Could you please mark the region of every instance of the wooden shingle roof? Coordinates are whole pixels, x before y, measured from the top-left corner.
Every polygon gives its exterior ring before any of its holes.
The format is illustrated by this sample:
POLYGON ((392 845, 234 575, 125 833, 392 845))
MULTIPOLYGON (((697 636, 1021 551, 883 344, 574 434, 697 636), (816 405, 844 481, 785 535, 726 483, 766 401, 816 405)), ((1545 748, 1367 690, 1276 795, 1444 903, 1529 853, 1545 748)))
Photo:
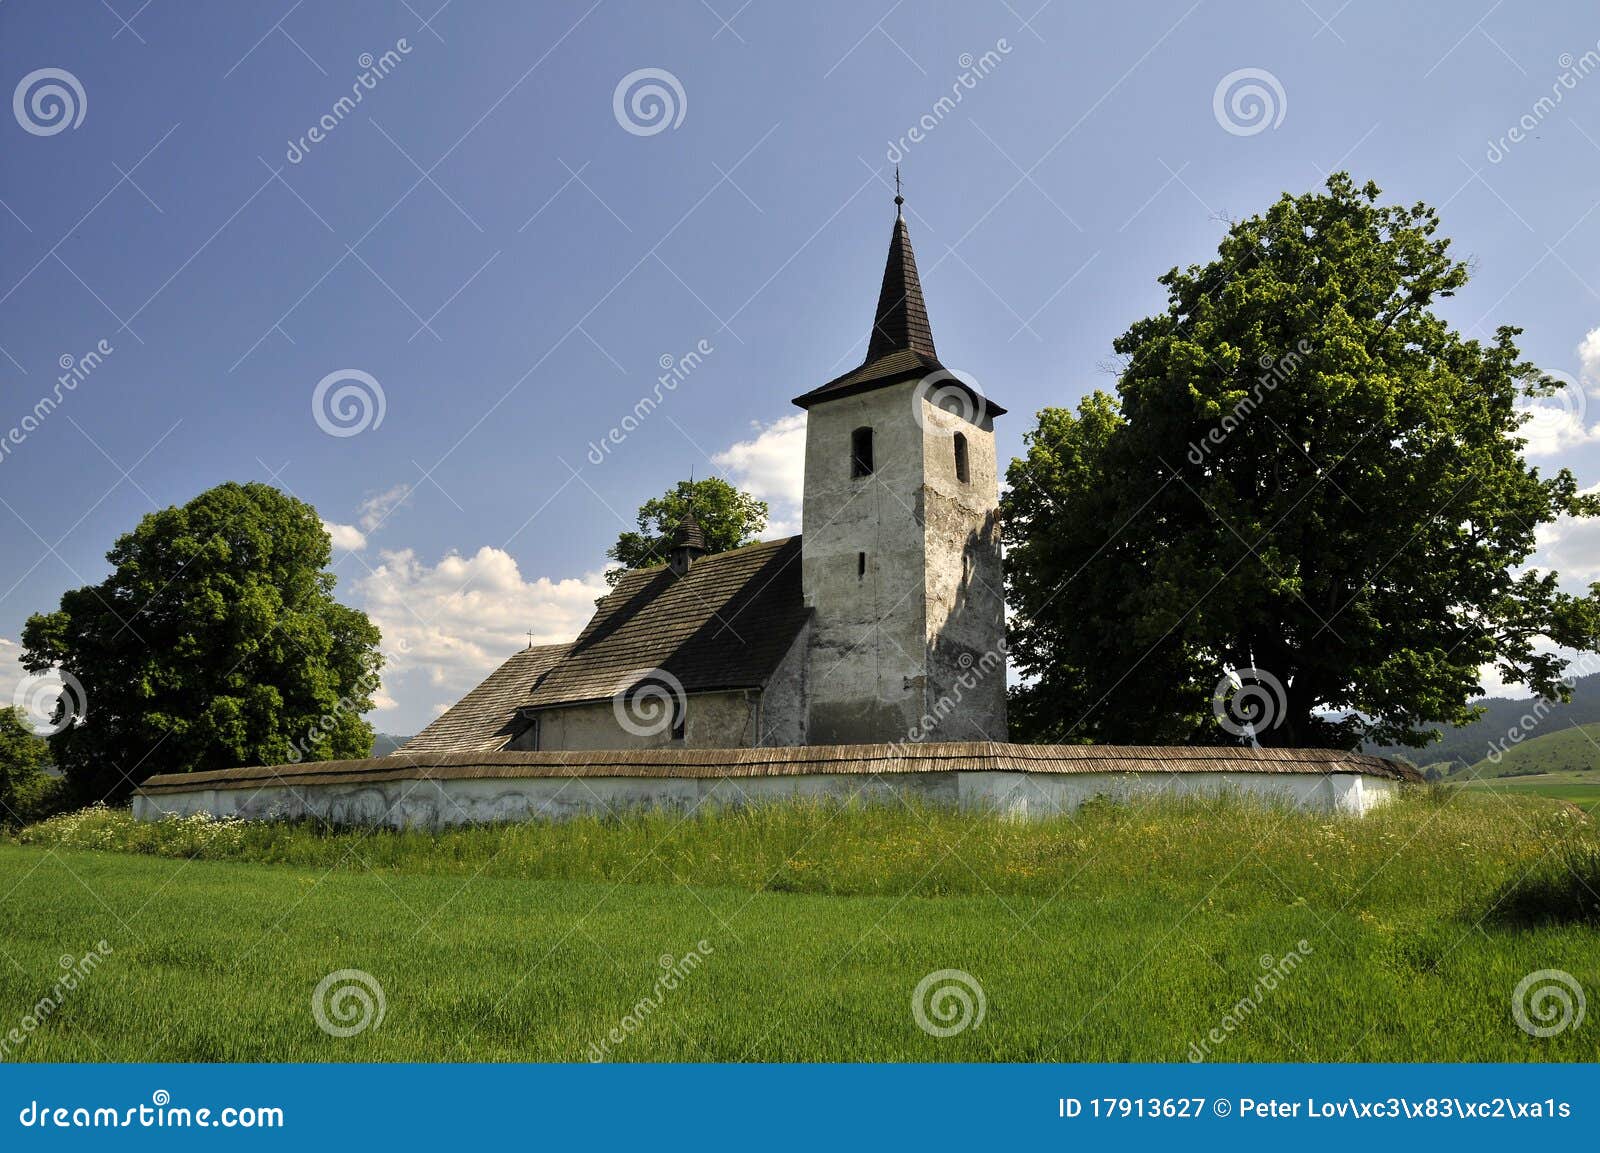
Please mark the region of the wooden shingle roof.
POLYGON ((960 389, 971 397, 978 412, 998 417, 1006 411, 948 372, 938 358, 906 223, 897 213, 865 361, 860 366, 800 396, 792 402, 805 410, 822 401, 837 399, 936 374, 936 387, 960 389))
POLYGON ((565 656, 571 646, 565 643, 529 647, 518 652, 502 664, 481 683, 404 745, 396 754, 426 752, 483 752, 503 749, 520 728, 515 716, 539 680, 565 656))
POLYGON ((664 565, 625 572, 561 662, 540 680, 524 703, 534 709, 610 698, 645 670, 660 670, 676 679, 687 692, 762 687, 790 648, 808 616, 801 589, 799 536, 747 546, 697 558, 681 577, 664 565))
POLYGON ((582 751, 452 753, 402 751, 387 757, 151 776, 138 791, 146 795, 212 789, 231 789, 412 780, 632 777, 739 778, 825 773, 862 775, 966 771, 996 771, 1056 774, 1107 773, 1352 773, 1402 781, 1422 780, 1412 767, 1373 755, 1322 749, 1060 745, 1033 745, 987 742, 932 742, 924 744, 803 746, 719 749, 642 749, 582 751))

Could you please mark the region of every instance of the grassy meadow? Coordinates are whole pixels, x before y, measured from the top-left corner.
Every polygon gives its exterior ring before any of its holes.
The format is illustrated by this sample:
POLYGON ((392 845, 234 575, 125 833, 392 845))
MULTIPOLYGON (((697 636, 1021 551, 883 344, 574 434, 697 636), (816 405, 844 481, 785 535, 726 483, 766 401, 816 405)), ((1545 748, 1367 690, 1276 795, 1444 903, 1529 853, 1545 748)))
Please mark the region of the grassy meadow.
MULTIPOLYGON (((458 830, 436 835, 183 820, 140 826, 125 811, 90 811, 38 824, 0 846, 0 1039, 49 993, 68 962, 107 942, 107 955, 0 1060, 691 1060, 1186 1061, 1594 1060, 1600 1056, 1600 1011, 1549 1039, 1527 1035, 1512 1018, 1512 990, 1533 970, 1565 969, 1594 997, 1600 983, 1600 821, 1571 804, 1535 796, 1421 788, 1362 821, 1275 810, 1237 801, 1091 805, 1074 817, 1026 823, 935 809, 778 805, 749 810, 458 830), (383 991, 383 1017, 352 1037, 323 1032, 311 1009, 318 982, 343 968, 367 972, 383 991), (943 1038, 918 1027, 912 991, 934 970, 961 970, 982 991, 983 1019, 943 1038)), ((923 1016, 939 1026, 954 998, 927 1003, 923 1016)))

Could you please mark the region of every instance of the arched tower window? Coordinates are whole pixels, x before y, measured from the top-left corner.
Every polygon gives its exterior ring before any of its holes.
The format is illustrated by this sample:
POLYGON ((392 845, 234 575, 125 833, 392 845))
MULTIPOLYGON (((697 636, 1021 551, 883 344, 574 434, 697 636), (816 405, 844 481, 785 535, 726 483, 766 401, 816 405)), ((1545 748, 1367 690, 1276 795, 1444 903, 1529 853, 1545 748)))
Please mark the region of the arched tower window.
POLYGON ((968 442, 963 433, 957 432, 954 436, 954 452, 955 472, 958 481, 964 484, 970 481, 968 451, 968 442))
POLYGON ((861 427, 853 431, 851 445, 851 475, 855 478, 866 477, 874 472, 873 431, 871 427, 861 427))

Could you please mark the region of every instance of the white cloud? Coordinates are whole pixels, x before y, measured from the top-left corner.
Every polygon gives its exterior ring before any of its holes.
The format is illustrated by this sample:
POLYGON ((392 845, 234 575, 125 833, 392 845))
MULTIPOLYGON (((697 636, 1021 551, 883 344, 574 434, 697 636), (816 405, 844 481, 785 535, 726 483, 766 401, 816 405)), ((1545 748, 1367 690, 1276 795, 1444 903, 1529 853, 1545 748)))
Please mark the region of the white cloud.
MULTIPOLYGON (((1553 522, 1538 527, 1536 534, 1539 549, 1532 559, 1532 567, 1552 569, 1560 574, 1565 584, 1586 584, 1600 579, 1600 519, 1575 518, 1561 515, 1553 522)), ((1592 496, 1600 486, 1582 491, 1592 496)))
POLYGON ((0 709, 11 706, 17 685, 26 674, 20 665, 21 646, 14 641, 0 636, 0 709))
POLYGON ((347 551, 358 551, 365 548, 367 543, 366 535, 354 525, 333 523, 325 520, 321 524, 328 533, 335 549, 347 551))
POLYGON ((368 533, 372 532, 385 522, 392 513, 410 496, 413 486, 408 483, 401 482, 384 491, 367 497, 358 507, 360 527, 368 533))
POLYGON ((1519 407, 1532 417, 1517 433, 1527 440, 1526 454, 1530 456, 1551 456, 1600 440, 1600 422, 1586 425, 1591 387, 1600 386, 1600 326, 1586 333, 1576 350, 1581 366, 1581 380, 1575 380, 1565 372, 1546 369, 1546 374, 1559 380, 1562 386, 1554 395, 1527 401, 1519 407))
POLYGON ((800 516, 803 487, 806 414, 800 413, 781 418, 767 425, 757 425, 757 434, 753 439, 739 442, 712 457, 713 463, 727 471, 731 483, 768 502, 770 513, 767 535, 773 538, 791 535, 800 531, 800 516))
POLYGON ((1584 379, 1591 383, 1600 383, 1600 326, 1587 333, 1578 348, 1584 379))
POLYGON ((596 599, 609 589, 598 571, 580 578, 524 580, 515 560, 504 550, 485 546, 469 557, 450 553, 433 566, 418 560, 412 550, 384 551, 376 568, 355 582, 357 601, 382 632, 385 663, 379 708, 392 708, 401 685, 419 683, 448 691, 455 700, 526 643, 531 628, 535 644, 572 640, 593 613, 596 599))

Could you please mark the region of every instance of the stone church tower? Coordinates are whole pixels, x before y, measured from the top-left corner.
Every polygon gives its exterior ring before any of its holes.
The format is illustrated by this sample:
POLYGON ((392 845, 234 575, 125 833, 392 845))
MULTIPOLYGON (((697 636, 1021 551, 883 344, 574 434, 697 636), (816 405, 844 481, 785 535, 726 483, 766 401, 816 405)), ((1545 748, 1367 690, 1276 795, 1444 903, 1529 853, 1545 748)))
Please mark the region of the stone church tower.
POLYGON ((949 372, 938 359, 899 195, 897 212, 865 363, 794 401, 808 412, 801 543, 803 597, 812 614, 806 652, 806 744, 936 740, 1006 740, 1004 616, 994 419, 1005 411, 949 372))

